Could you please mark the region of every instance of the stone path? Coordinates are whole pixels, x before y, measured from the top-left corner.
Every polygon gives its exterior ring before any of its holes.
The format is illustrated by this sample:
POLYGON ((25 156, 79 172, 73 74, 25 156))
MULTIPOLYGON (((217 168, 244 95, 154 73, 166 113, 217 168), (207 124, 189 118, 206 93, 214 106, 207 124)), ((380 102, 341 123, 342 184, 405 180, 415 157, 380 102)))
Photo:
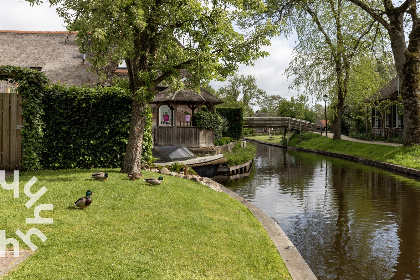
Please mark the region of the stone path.
MULTIPOLYGON (((341 140, 343 140, 355 142, 371 144, 383 145, 390 146, 402 146, 402 144, 392 143, 377 141, 370 141, 362 140, 350 137, 345 135, 341 135, 341 140)), ((328 138, 333 138, 333 133, 328 133, 328 138)))
POLYGON ((32 254, 32 251, 20 251, 19 253, 19 257, 14 257, 14 252, 12 251, 6 251, 5 253, 5 257, 0 257, 0 277, 4 276, 4 275, 16 266, 21 262, 25 260, 28 256, 32 254))

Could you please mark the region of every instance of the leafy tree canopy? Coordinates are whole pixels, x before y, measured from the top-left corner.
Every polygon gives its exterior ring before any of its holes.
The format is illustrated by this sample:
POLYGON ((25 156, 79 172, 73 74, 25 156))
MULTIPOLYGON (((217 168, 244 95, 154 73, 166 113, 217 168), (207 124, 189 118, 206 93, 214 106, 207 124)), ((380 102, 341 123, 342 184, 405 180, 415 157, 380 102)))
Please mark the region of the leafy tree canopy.
POLYGON ((221 87, 216 94, 225 103, 220 106, 222 107, 238 107, 244 109, 244 116, 253 116, 253 107, 259 104, 260 101, 266 97, 266 92, 263 90, 258 88, 256 84, 256 78, 250 75, 246 76, 242 75, 235 75, 229 79, 229 83, 225 87, 221 87))
MULTIPOLYGON (((234 1, 186 0, 181 1, 145 0, 49 0, 49 4, 59 4, 58 12, 66 21, 69 31, 77 31, 77 41, 81 51, 88 54, 88 59, 96 69, 104 69, 110 62, 117 63, 125 60, 128 71, 130 91, 134 97, 130 125, 130 133, 122 172, 139 172, 141 164, 141 147, 148 104, 154 98, 156 86, 163 83, 178 88, 185 84, 190 87, 198 87, 213 79, 223 79, 236 71, 239 63, 250 64, 258 58, 268 54, 259 48, 269 44, 268 36, 276 35, 276 29, 269 19, 263 22, 254 22, 252 18, 266 10, 262 0, 234 1)), ((43 0, 26 0, 37 4, 43 0)))

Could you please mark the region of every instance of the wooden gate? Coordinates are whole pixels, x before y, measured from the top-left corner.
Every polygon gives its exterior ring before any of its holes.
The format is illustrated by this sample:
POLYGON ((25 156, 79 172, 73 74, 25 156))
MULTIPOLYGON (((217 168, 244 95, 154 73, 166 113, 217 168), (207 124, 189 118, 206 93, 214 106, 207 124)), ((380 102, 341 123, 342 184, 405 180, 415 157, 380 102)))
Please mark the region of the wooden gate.
POLYGON ((20 169, 22 156, 21 145, 22 136, 20 131, 23 127, 22 104, 22 96, 17 93, 0 93, 0 164, 0 170, 15 170, 20 169))

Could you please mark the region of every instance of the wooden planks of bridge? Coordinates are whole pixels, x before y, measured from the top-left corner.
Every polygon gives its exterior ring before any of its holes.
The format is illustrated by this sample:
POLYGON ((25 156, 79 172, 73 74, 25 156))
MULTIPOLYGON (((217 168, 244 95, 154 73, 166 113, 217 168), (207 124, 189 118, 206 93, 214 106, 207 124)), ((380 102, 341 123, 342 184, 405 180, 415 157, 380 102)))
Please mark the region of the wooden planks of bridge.
POLYGON ((261 128, 265 127, 272 128, 283 128, 288 131, 298 130, 301 131, 311 131, 320 130, 321 128, 317 125, 308 121, 304 120, 296 119, 288 117, 244 117, 244 127, 251 128, 261 128))

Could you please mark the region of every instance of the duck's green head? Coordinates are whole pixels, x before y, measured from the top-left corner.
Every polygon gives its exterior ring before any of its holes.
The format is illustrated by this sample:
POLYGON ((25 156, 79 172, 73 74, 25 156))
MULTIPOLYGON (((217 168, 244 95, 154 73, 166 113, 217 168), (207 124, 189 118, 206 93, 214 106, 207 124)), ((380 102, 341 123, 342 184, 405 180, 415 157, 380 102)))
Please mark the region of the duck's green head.
POLYGON ((163 179, 163 177, 159 177, 158 180, 162 181, 163 179))
POLYGON ((89 190, 87 191, 86 192, 86 196, 89 196, 93 194, 94 193, 90 190, 89 190))

